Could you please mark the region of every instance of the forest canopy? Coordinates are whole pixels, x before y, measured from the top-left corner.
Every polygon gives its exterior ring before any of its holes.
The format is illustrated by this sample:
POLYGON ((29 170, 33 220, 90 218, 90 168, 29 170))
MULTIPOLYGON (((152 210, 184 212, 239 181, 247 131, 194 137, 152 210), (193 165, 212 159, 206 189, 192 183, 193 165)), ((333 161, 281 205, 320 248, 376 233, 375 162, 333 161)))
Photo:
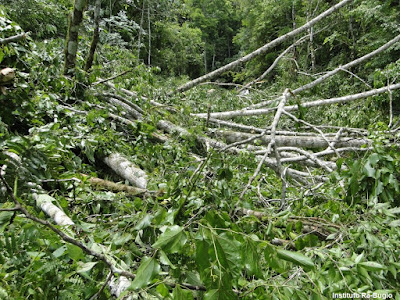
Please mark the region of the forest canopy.
POLYGON ((214 0, 113 0, 3 0, 0 5, 0 218, 0 299, 288 299, 321 299, 363 297, 400 300, 400 187, 400 81, 400 5, 396 0, 214 0))

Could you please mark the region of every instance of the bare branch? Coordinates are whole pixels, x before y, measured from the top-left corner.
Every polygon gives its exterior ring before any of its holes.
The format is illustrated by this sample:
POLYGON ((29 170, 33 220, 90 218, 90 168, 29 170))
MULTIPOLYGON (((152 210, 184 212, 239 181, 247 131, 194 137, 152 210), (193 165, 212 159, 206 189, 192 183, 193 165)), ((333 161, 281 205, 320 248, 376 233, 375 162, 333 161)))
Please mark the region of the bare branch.
MULTIPOLYGON (((393 84, 386 87, 379 88, 356 94, 349 95, 341 97, 326 99, 318 100, 302 103, 301 106, 305 108, 314 107, 333 104, 340 103, 344 103, 353 101, 384 93, 388 92, 389 90, 393 90, 400 89, 400 83, 396 83, 398 84, 393 84)), ((237 117, 263 115, 268 114, 276 110, 278 108, 268 108, 266 109, 258 109, 246 110, 246 109, 231 111, 211 113, 210 116, 212 118, 221 118, 221 119, 237 117)), ((298 110, 298 105, 293 105, 289 106, 285 106, 285 111, 289 111, 298 110)), ((192 116, 203 118, 205 118, 207 114, 201 113, 197 114, 192 114, 192 116)))
POLYGON ((0 39, 0 45, 9 44, 7 43, 16 42, 25 39, 27 37, 28 33, 23 33, 10 37, 2 39, 0 39))

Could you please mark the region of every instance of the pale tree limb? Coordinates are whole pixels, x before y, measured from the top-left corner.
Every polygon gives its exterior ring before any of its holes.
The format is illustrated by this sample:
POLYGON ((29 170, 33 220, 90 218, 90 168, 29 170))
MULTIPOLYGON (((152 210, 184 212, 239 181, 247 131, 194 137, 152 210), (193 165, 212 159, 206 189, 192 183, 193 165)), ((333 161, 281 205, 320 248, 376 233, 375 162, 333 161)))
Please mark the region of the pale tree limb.
MULTIPOLYGON (((243 143, 243 141, 251 141, 255 140, 259 141, 262 145, 268 145, 274 138, 274 142, 279 146, 288 146, 306 148, 322 148, 329 147, 329 144, 334 141, 334 139, 325 137, 325 138, 317 136, 287 136, 274 134, 274 137, 271 129, 271 135, 266 135, 262 134, 256 135, 248 133, 241 132, 227 131, 222 131, 214 132, 214 135, 219 136, 223 136, 226 141, 230 144, 237 143, 236 145, 239 145, 243 143)), ((341 139, 337 143, 338 147, 361 147, 365 145, 369 145, 373 142, 369 139, 346 137, 341 139)))
POLYGON ((123 178, 127 180, 133 185, 138 187, 142 189, 146 189, 147 185, 147 174, 142 170, 137 167, 131 162, 122 155, 118 153, 112 153, 112 154, 104 158, 104 162, 117 174, 123 178))
MULTIPOLYGON (((337 148, 336 151, 330 150, 325 150, 311 154, 315 157, 324 156, 334 154, 337 152, 341 153, 342 152, 347 152, 352 151, 350 152, 355 152, 359 151, 360 152, 369 151, 373 149, 372 147, 361 148, 351 147, 345 147, 341 148, 337 148)), ((291 157, 286 158, 282 158, 282 162, 296 162, 307 159, 309 157, 304 155, 302 156, 291 157)), ((283 147, 278 149, 282 149, 283 152, 285 150, 289 147, 283 147)))
MULTIPOLYGON (((380 94, 388 92, 388 90, 393 90, 400 89, 400 83, 399 83, 376 89, 370 90, 365 92, 334 98, 317 100, 303 103, 300 105, 304 108, 316 107, 321 106, 334 104, 341 103, 345 103, 361 99, 380 94)), ((263 115, 268 114, 276 110, 278 108, 268 108, 266 109, 256 109, 246 110, 246 109, 231 111, 219 112, 211 113, 210 116, 212 118, 216 118, 223 119, 236 117, 251 116, 263 115)), ((298 105, 293 105, 289 106, 285 106, 285 111, 294 111, 299 109, 298 105)), ((201 113, 197 114, 190 114, 195 117, 205 118, 207 114, 201 113)))
POLYGON ((64 226, 75 225, 75 223, 66 215, 62 209, 61 209, 52 203, 56 201, 53 197, 52 197, 46 194, 33 194, 33 197, 36 201, 37 206, 41 208, 49 217, 53 219, 56 224, 60 226, 64 226))
POLYGON ((129 113, 127 114, 131 116, 131 118, 141 120, 143 117, 141 113, 140 113, 134 108, 132 106, 125 103, 115 98, 111 97, 110 98, 106 98, 109 103, 115 107, 121 106, 119 107, 123 108, 123 111, 121 112, 125 113, 129 113))
POLYGON ((140 107, 128 99, 125 98, 119 95, 111 93, 98 93, 94 95, 97 96, 103 96, 105 97, 118 99, 120 101, 131 107, 141 114, 145 114, 145 111, 140 107))
POLYGON ((28 34, 29 33, 23 33, 13 36, 2 39, 0 39, 0 45, 3 45, 14 42, 17 42, 26 38, 28 34))
POLYGON ((309 28, 313 26, 324 18, 330 15, 342 7, 352 2, 352 0, 343 0, 330 8, 319 15, 302 26, 288 33, 277 38, 245 56, 224 66, 196 79, 189 82, 177 88, 175 92, 179 93, 188 90, 201 83, 216 77, 221 74, 236 67, 249 61, 255 57, 265 53, 269 50, 281 43, 305 31, 309 28))
MULTIPOLYGON (((239 200, 240 201, 242 200, 245 194, 250 187, 252 183, 258 175, 266 159, 269 155, 272 147, 276 148, 275 142, 275 138, 277 126, 281 116, 282 112, 287 101, 289 96, 289 92, 288 89, 286 89, 283 96, 281 103, 279 104, 273 121, 271 125, 271 139, 267 147, 267 151, 266 152, 259 163, 253 175, 249 180, 247 184, 244 189, 240 195, 239 200)), ((278 171, 279 172, 280 167, 281 166, 277 165, 278 171)))
POLYGON ((279 151, 292 151, 297 152, 316 163, 318 165, 325 170, 330 173, 333 171, 329 166, 327 166, 326 162, 323 162, 314 155, 302 149, 295 147, 281 147, 283 148, 278 148, 279 151))

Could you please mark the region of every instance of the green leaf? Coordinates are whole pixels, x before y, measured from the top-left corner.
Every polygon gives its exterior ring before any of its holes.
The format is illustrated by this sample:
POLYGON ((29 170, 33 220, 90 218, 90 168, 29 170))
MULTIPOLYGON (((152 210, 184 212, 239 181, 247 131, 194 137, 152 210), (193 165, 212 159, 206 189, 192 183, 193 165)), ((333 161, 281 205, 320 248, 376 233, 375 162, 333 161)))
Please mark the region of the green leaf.
POLYGON ((357 264, 361 261, 364 256, 364 252, 362 253, 356 257, 355 262, 357 264))
POLYGON ((145 256, 142 260, 141 264, 136 273, 136 276, 129 289, 131 289, 136 290, 148 285, 155 276, 159 274, 160 270, 160 266, 156 261, 154 258, 146 257, 145 256))
POLYGON ((187 240, 187 235, 183 232, 183 228, 177 225, 173 225, 175 226, 170 226, 166 227, 165 231, 161 234, 157 240, 157 241, 151 246, 155 248, 159 248, 163 249, 166 253, 177 253, 181 251, 187 240))
POLYGON ((262 271, 260 265, 260 258, 257 252, 257 248, 255 242, 250 239, 246 239, 244 246, 242 250, 243 261, 247 270, 248 270, 249 275, 253 276, 254 275, 259 278, 263 278, 262 271))
POLYGON ((84 273, 89 271, 99 262, 88 262, 86 263, 78 262, 79 268, 78 266, 77 273, 84 273))
POLYGON ((83 250, 77 246, 70 244, 68 244, 66 245, 68 254, 70 258, 76 261, 78 261, 84 257, 83 250))
POLYGON ((160 257, 160 262, 161 264, 170 266, 172 269, 176 269, 176 266, 173 265, 164 251, 160 250, 159 249, 160 257))
POLYGON ((165 284, 159 284, 156 289, 158 293, 160 293, 164 298, 168 298, 166 297, 169 296, 169 290, 166 286, 165 284))
POLYGON ((176 300, 191 300, 193 299, 193 295, 191 291, 187 290, 183 290, 179 285, 177 285, 174 290, 173 293, 173 299, 176 300))
POLYGON ((368 159, 368 160, 373 166, 376 165, 377 162, 379 162, 380 158, 378 154, 376 153, 372 153, 374 154, 371 154, 369 158, 368 159))
POLYGON ((400 220, 395 220, 391 222, 389 224, 390 227, 400 227, 400 220))
POLYGON ((364 172, 368 177, 375 178, 376 170, 371 166, 371 162, 369 160, 365 163, 364 168, 364 172))
POLYGON ((364 267, 366 269, 370 271, 377 271, 386 270, 387 268, 387 267, 379 263, 370 261, 371 262, 363 262, 358 265, 360 265, 364 267))
POLYGON ((64 245, 63 245, 52 253, 55 258, 61 257, 65 252, 67 249, 68 248, 64 245))
POLYGON ((289 261, 297 265, 304 267, 308 269, 312 269, 316 268, 312 260, 308 257, 300 253, 279 249, 278 248, 277 253, 278 257, 287 261, 289 261))

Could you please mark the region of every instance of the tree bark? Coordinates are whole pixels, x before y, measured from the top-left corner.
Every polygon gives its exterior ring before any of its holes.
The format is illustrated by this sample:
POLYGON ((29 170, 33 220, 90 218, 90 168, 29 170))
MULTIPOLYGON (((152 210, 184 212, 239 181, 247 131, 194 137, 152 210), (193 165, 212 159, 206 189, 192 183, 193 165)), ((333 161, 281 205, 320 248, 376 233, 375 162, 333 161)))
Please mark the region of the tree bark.
POLYGON ((35 195, 34 197, 36 201, 37 206, 41 208, 50 218, 52 218, 57 225, 62 226, 75 225, 75 224, 60 208, 53 204, 53 202, 56 202, 54 198, 46 194, 42 194, 38 195, 35 195))
POLYGON ((104 159, 104 162, 116 173, 123 178, 129 181, 133 185, 138 187, 142 189, 146 189, 147 185, 147 177, 146 173, 142 170, 138 168, 131 162, 125 158, 125 157, 118 153, 113 153, 104 159))
MULTIPOLYGON (((314 137, 302 136, 288 136, 277 135, 275 138, 276 145, 280 147, 286 146, 287 147, 310 148, 325 148, 329 146, 329 145, 326 140, 318 136, 314 137)), ((255 135, 252 134, 232 131, 224 131, 220 130, 213 133, 213 136, 220 136, 224 138, 228 143, 234 143, 251 138, 255 135)), ((367 139, 357 138, 349 138, 345 137, 347 138, 342 138, 334 144, 338 147, 360 147, 364 145, 370 145, 371 141, 367 139)), ((259 141, 263 144, 268 145, 271 141, 272 138, 271 135, 265 135, 255 140, 259 141)), ((333 142, 334 138, 329 137, 328 142, 333 142)))
POLYGON ((252 59, 257 56, 265 53, 272 48, 285 41, 303 32, 317 23, 324 18, 330 15, 342 7, 348 4, 354 0, 343 0, 329 9, 319 15, 313 19, 302 26, 286 34, 279 37, 247 55, 222 67, 215 70, 209 73, 187 83, 177 88, 175 92, 183 92, 190 89, 199 84, 203 82, 211 79, 246 62, 250 61, 252 59))
MULTIPOLYGON (((338 103, 344 103, 353 101, 364 98, 388 92, 388 91, 393 90, 400 89, 400 83, 377 89, 374 89, 366 92, 339 97, 335 98, 318 100, 302 103, 301 106, 305 108, 327 105, 338 103)), ((264 109, 240 110, 233 111, 219 112, 209 114, 211 118, 223 119, 236 117, 243 116, 249 116, 264 115, 272 112, 276 110, 276 108, 268 108, 264 109)), ((298 105, 293 105, 289 106, 285 106, 285 111, 293 111, 298 109, 298 105)), ((192 114, 192 116, 203 118, 205 118, 209 115, 206 113, 200 113, 198 114, 192 114)))
POLYGON ((83 13, 85 9, 87 4, 87 0, 75 0, 74 7, 72 15, 70 19, 68 33, 66 41, 65 52, 64 75, 68 75, 72 76, 74 74, 76 63, 76 58, 78 47, 78 38, 79 28, 82 22, 83 18, 83 13))
POLYGON ((88 56, 86 62, 84 70, 87 71, 92 67, 94 56, 99 40, 99 36, 100 30, 99 26, 100 20, 101 0, 96 0, 94 14, 94 20, 95 26, 93 34, 93 38, 91 44, 91 45, 88 56))
POLYGON ((0 45, 9 44, 7 43, 15 42, 25 39, 27 35, 26 33, 21 33, 23 34, 20 34, 6 38, 2 39, 0 39, 0 45))

